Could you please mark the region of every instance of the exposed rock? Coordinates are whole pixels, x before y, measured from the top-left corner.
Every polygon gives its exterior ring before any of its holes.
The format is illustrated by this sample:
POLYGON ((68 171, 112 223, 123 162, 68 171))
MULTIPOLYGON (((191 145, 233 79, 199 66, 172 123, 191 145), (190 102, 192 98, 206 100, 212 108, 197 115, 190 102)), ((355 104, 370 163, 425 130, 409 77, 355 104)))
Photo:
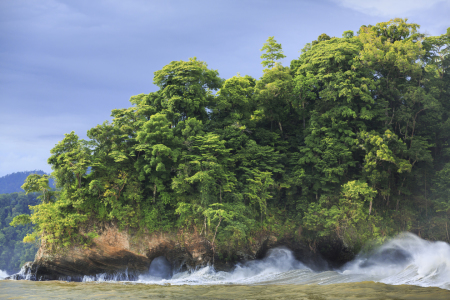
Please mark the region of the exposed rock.
POLYGON ((156 257, 163 256, 177 268, 184 266, 189 268, 207 264, 213 256, 207 240, 195 233, 186 234, 182 232, 174 233, 157 233, 137 235, 131 234, 125 230, 121 232, 114 224, 107 224, 98 232, 99 236, 93 240, 93 244, 88 247, 74 246, 62 251, 53 252, 48 250, 45 244, 41 245, 36 256, 32 269, 36 269, 37 278, 50 279, 63 278, 68 276, 73 277, 85 275, 94 275, 102 273, 113 274, 128 272, 128 276, 132 277, 140 273, 147 272, 152 261, 156 257))
MULTIPOLYGON (((18 274, 16 279, 46 280, 71 280, 75 281, 82 280, 84 275, 92 276, 101 274, 123 280, 135 280, 139 274, 148 272, 151 262, 158 257, 164 257, 172 266, 174 270, 197 268, 213 263, 213 254, 211 243, 197 232, 187 232, 181 231, 173 233, 156 232, 149 234, 137 234, 119 230, 115 224, 104 224, 98 232, 98 236, 89 247, 75 246, 58 252, 49 251, 43 242, 33 263, 25 265, 23 270, 18 274)), ((214 265, 217 270, 229 270, 233 268, 236 261, 242 261, 263 258, 269 249, 279 246, 286 246, 293 251, 297 259, 317 269, 325 268, 327 264, 318 253, 315 248, 300 241, 298 236, 284 237, 280 239, 271 235, 262 235, 254 240, 247 247, 234 252, 235 261, 226 261, 217 255, 214 258, 214 265)))

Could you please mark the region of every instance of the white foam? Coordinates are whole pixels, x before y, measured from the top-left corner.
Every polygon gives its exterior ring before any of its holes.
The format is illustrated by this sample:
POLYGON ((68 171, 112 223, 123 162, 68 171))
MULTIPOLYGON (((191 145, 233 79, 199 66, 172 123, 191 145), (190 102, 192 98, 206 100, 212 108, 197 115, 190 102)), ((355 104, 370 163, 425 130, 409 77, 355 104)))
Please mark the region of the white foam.
POLYGON ((126 282, 131 281, 130 277, 134 277, 129 275, 127 269, 125 272, 116 274, 112 274, 102 273, 95 275, 90 276, 88 275, 82 276, 84 277, 80 280, 83 282, 92 282, 96 281, 101 282, 111 282, 122 281, 126 282))
POLYGON ((450 289, 450 245, 442 241, 432 242, 424 240, 411 233, 403 233, 379 247, 371 256, 362 256, 358 257, 344 268, 343 274, 352 274, 369 275, 377 278, 377 281, 393 285, 406 284, 425 286, 432 286, 450 289))
POLYGON ((213 267, 209 266, 194 271, 177 273, 170 279, 147 276, 139 276, 139 282, 153 284, 188 284, 192 285, 205 284, 326 284, 367 281, 375 281, 395 285, 404 284, 439 287, 450 290, 450 245, 444 242, 434 242, 426 241, 410 233, 402 233, 376 249, 372 253, 359 256, 339 270, 332 270, 321 272, 314 272, 296 259, 291 251, 285 248, 276 248, 271 250, 263 260, 253 261, 243 264, 238 264, 232 272, 216 272, 213 267))
POLYGON ((210 284, 253 284, 268 280, 272 280, 284 273, 292 270, 301 269, 309 269, 303 264, 295 259, 292 252, 286 248, 276 248, 270 250, 264 259, 256 261, 251 261, 244 264, 238 264, 234 270, 230 272, 217 271, 211 266, 207 266, 190 272, 188 271, 176 273, 171 279, 166 280, 157 277, 145 275, 139 276, 138 282, 154 284, 166 284, 168 283, 176 285, 187 284, 195 285, 210 284))
POLYGON ((9 276, 6 271, 0 270, 0 280, 4 279, 9 276))
MULTIPOLYGON (((234 270, 230 272, 216 271, 213 266, 207 266, 195 270, 180 272, 176 272, 170 277, 172 272, 170 264, 163 258, 149 270, 148 274, 139 276, 137 282, 149 284, 194 285, 247 284, 327 284, 368 281, 375 281, 393 285, 406 284, 428 287, 432 286, 450 290, 450 245, 444 242, 434 242, 426 241, 410 233, 403 233, 387 242, 370 253, 358 255, 355 259, 338 270, 331 270, 320 272, 314 272, 295 258, 292 252, 286 248, 272 248, 264 259, 236 265, 234 270)), ((126 273, 114 275, 100 274, 93 276, 85 276, 82 281, 101 281, 105 282, 120 281, 131 281, 137 278, 126 273)), ((22 274, 26 277, 30 274, 22 274)))

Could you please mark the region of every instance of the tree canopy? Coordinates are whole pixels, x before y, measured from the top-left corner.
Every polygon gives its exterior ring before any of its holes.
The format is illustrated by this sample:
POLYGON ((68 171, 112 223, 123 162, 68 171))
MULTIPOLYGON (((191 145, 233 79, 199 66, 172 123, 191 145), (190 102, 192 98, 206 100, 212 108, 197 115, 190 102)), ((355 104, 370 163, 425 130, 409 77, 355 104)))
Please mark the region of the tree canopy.
MULTIPOLYGON (((361 27, 357 34, 347 30, 340 39, 323 34, 303 48, 301 56, 286 67, 274 62, 284 57, 280 45, 271 36, 262 47, 264 72, 260 79, 238 75, 226 80, 219 77, 218 71, 209 69, 205 63, 194 58, 187 61, 174 61, 155 73, 154 82, 160 90, 131 97, 131 108, 112 110, 113 120, 88 130, 89 141, 80 140, 73 131, 52 149, 49 163, 60 192, 34 207, 29 220, 36 225, 35 235, 56 246, 86 241, 78 229, 89 220, 116 222, 123 228, 151 231, 161 230, 196 229, 212 241, 214 249, 225 255, 237 246, 252 242, 252 237, 258 233, 293 234, 302 228, 302 238, 312 241, 322 238, 338 238, 355 249, 370 239, 383 239, 400 231, 412 231, 431 239, 449 240, 447 228, 450 214, 450 115, 449 32, 439 36, 426 36, 419 32, 419 26, 403 18, 361 27)), ((26 180, 31 191, 45 191, 45 181, 35 176, 26 180)))
POLYGON ((12 274, 19 272, 22 265, 28 261, 32 261, 38 249, 38 243, 31 243, 23 244, 22 239, 33 232, 33 226, 29 222, 28 214, 30 214, 29 206, 33 206, 37 205, 41 202, 38 198, 38 193, 16 193, 0 194, 0 269, 12 274), (15 227, 9 225, 15 217, 15 227))
MULTIPOLYGON (((40 170, 34 170, 36 171, 31 171, 17 172, 5 175, 6 176, 0 177, 0 194, 5 194, 17 192, 23 192, 23 189, 21 187, 29 174, 38 174, 42 175, 46 173, 40 170)), ((53 178, 49 178, 49 183, 50 187, 54 188, 55 186, 53 178)))
POLYGON ((261 49, 261 51, 265 51, 266 52, 261 55, 261 59, 263 59, 262 64, 265 67, 271 68, 275 65, 275 61, 286 57, 283 53, 282 49, 281 44, 277 43, 273 36, 272 36, 268 38, 268 39, 261 49))

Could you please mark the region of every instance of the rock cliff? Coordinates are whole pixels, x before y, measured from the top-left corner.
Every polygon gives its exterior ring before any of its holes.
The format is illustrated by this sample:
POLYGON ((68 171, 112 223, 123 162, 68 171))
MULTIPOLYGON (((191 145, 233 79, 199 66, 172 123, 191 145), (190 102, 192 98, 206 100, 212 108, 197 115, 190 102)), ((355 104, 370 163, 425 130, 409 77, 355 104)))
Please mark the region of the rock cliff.
POLYGON ((216 254, 213 260, 213 252, 211 242, 200 235, 197 231, 189 232, 182 231, 169 233, 157 232, 146 234, 136 234, 126 230, 119 230, 115 224, 104 224, 101 229, 97 229, 98 237, 94 238, 90 246, 75 246, 59 251, 50 251, 43 242, 33 263, 27 264, 21 274, 16 276, 17 279, 24 278, 35 280, 81 280, 86 275, 90 276, 104 274, 124 280, 134 280, 140 274, 148 272, 151 262, 158 257, 164 257, 171 264, 172 268, 177 270, 190 269, 214 263, 216 270, 229 270, 233 268, 235 262, 262 258, 269 249, 279 246, 285 246, 291 249, 299 260, 316 268, 325 268, 327 263, 316 249, 299 241, 298 237, 289 237, 279 238, 269 235, 262 235, 258 238, 253 240, 252 244, 234 253, 235 261, 231 262, 223 260, 216 254))

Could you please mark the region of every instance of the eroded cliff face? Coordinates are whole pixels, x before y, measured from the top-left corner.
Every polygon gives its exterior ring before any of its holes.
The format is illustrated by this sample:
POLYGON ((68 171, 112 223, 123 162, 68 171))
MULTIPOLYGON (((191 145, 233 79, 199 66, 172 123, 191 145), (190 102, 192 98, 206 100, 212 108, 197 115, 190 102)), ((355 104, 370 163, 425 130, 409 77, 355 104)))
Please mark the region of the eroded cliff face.
POLYGON ((151 262, 155 257, 163 256, 176 267, 193 267, 207 263, 212 258, 209 242, 194 232, 189 234, 183 232, 169 233, 133 234, 126 230, 119 230, 115 224, 104 224, 98 232, 98 237, 93 239, 91 246, 73 246, 65 250, 51 251, 43 243, 38 251, 33 265, 37 277, 42 276, 48 279, 54 279, 55 277, 93 275, 104 273, 128 272, 130 276, 148 271, 151 262))
POLYGON ((74 246, 60 251, 50 251, 43 242, 33 263, 26 266, 27 279, 40 280, 81 280, 84 275, 95 275, 103 273, 112 274, 126 273, 129 279, 137 278, 139 274, 148 272, 151 263, 155 258, 164 256, 174 269, 181 270, 195 268, 209 264, 214 263, 216 270, 231 270, 237 261, 242 261, 262 258, 269 249, 279 246, 285 246, 291 249, 299 260, 317 267, 326 266, 326 262, 316 250, 309 245, 302 243, 299 237, 292 237, 277 238, 271 235, 262 235, 254 239, 252 243, 245 247, 234 252, 235 262, 226 261, 216 254, 213 260, 213 248, 211 242, 194 230, 191 232, 181 231, 169 233, 156 232, 147 234, 135 234, 125 230, 120 230, 115 224, 105 224, 97 231, 98 235, 89 247, 81 246, 74 246))

